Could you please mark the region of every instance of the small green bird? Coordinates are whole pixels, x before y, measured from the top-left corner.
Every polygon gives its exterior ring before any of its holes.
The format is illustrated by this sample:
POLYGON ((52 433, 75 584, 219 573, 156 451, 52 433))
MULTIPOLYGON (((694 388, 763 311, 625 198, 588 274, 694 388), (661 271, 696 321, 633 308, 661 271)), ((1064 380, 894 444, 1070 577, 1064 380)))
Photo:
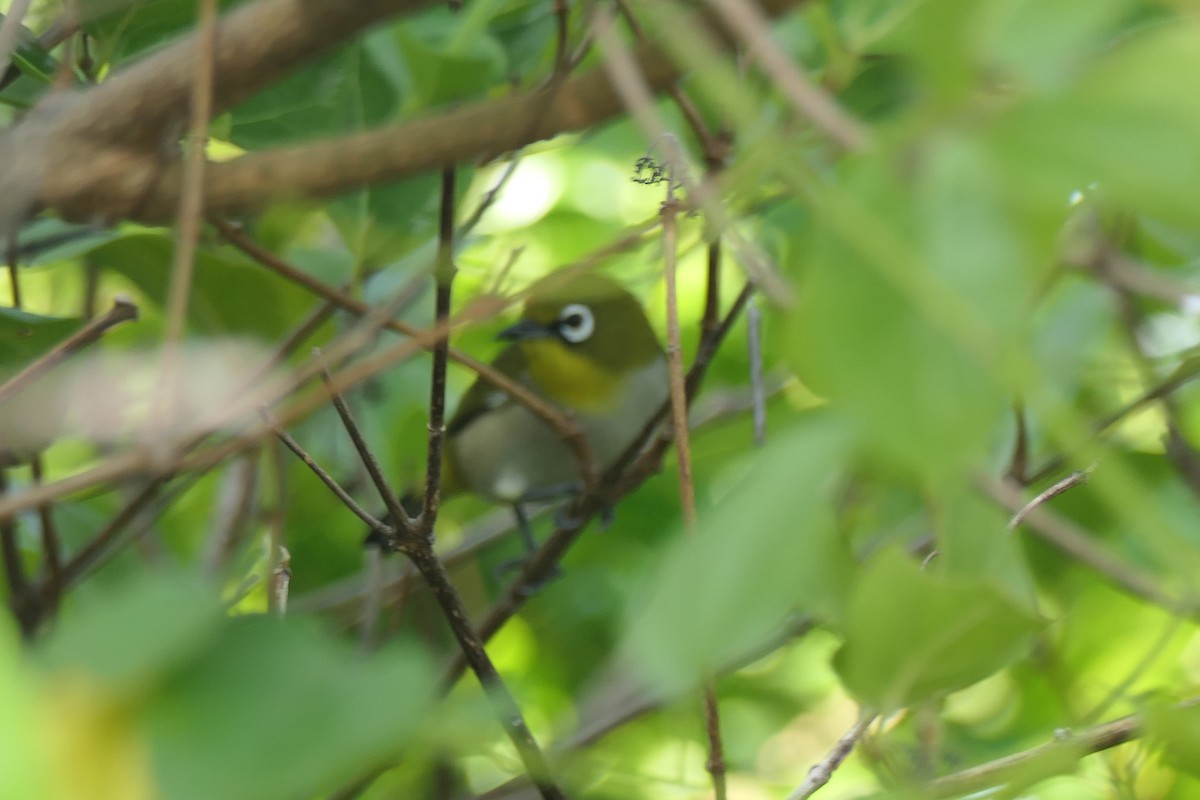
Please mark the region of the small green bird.
MULTIPOLYGON (((591 273, 568 279, 552 274, 531 286, 521 320, 500 333, 497 338, 511 342, 492 362, 501 373, 529 388, 571 417, 583 433, 601 470, 613 464, 669 397, 666 356, 637 298, 611 280, 591 273)), ((514 508, 527 547, 532 551, 534 544, 521 508, 524 503, 560 497, 578 490, 580 476, 569 448, 549 425, 482 379, 477 379, 465 394, 447 426, 446 455, 442 485, 444 496, 466 491, 514 508)))

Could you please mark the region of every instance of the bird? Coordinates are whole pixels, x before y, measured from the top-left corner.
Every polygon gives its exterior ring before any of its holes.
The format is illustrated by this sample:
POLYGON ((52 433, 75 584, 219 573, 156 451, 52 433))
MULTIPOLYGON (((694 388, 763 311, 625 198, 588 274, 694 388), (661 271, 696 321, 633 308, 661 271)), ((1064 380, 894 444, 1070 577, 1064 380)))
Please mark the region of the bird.
MULTIPOLYGON (((529 287, 520 320, 498 333, 498 339, 508 343, 491 362, 496 370, 537 394, 572 419, 585 437, 596 465, 602 470, 612 466, 665 404, 669 394, 667 357, 639 300, 614 280, 594 273, 568 276, 552 272, 529 287)), ((536 546, 523 508, 527 503, 564 498, 581 490, 581 476, 569 446, 547 422, 478 376, 462 397, 446 426, 442 484, 443 498, 467 492, 513 509, 528 555, 536 546)))

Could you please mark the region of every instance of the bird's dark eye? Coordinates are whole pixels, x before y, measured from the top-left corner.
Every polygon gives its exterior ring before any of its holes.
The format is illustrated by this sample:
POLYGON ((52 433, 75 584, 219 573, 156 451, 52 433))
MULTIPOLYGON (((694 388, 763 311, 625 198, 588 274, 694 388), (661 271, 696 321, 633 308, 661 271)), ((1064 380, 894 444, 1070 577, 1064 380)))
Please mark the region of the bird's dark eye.
POLYGON ((591 310, 582 304, 569 304, 563 308, 558 318, 557 325, 558 332, 561 338, 568 343, 577 344, 586 340, 592 335, 595 325, 591 310))

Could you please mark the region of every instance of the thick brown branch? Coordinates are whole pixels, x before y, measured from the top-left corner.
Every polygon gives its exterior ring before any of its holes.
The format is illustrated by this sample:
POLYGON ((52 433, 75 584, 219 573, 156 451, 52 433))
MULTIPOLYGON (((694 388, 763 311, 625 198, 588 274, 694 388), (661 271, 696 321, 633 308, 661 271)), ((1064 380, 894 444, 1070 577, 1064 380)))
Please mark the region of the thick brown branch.
MULTIPOLYGON (((337 139, 260 152, 210 166, 205 177, 206 208, 210 213, 259 209, 279 199, 333 195, 361 185, 392 181, 425 172, 438 165, 494 156, 561 133, 590 127, 621 114, 624 106, 603 68, 505 98, 482 101, 415 122, 337 139)), ((196 44, 191 37, 93 89, 56 98, 4 142, 15 161, 40 167, 41 175, 0 174, 0 186, 16 179, 23 194, 35 194, 25 205, 55 209, 69 219, 125 218, 164 223, 175 206, 183 182, 178 158, 163 158, 168 123, 183 119, 196 44)), ((260 0, 222 21, 217 47, 214 113, 219 113, 272 82, 300 63, 299 49, 311 57, 380 18, 425 5, 397 0, 260 0)), ((635 51, 639 70, 650 87, 659 92, 676 82, 680 72, 666 54, 646 44, 635 51)), ((775 15, 796 4, 798 0, 764 0, 763 12, 775 15)), ((7 210, 0 206, 0 222, 7 210)))

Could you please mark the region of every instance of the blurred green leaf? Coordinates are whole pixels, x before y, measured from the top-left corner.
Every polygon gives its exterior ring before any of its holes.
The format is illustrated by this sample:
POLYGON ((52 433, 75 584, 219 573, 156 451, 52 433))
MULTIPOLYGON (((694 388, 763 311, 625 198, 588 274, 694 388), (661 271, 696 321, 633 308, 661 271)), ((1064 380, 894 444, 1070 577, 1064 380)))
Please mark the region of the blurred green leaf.
MULTIPOLYGON (((466 30, 462 19, 443 6, 418 18, 405 21, 395 29, 413 80, 415 95, 409 103, 419 109, 434 107, 480 95, 505 76, 507 66, 504 50, 494 37, 484 30, 466 30)), ((471 8, 482 7, 487 3, 475 3, 471 8)))
POLYGON ((375 765, 380 759, 400 752, 408 737, 430 724, 426 714, 437 692, 434 668, 421 654, 410 648, 392 648, 366 659, 302 621, 250 618, 234 621, 211 647, 168 680, 146 714, 156 767, 165 796, 177 800, 292 798, 336 782, 375 765))
POLYGON ((1194 188, 1200 178, 1200 158, 1193 145, 1200 134, 1200 100, 1177 80, 1177 76, 1200 68, 1200 30, 1193 24, 1153 27, 1124 41, 1084 75, 1077 86, 1062 94, 1035 99, 1019 104, 995 121, 989 134, 997 163, 1011 191, 1025 202, 1042 208, 1062 207, 1071 193, 1096 182, 1106 194, 1128 208, 1148 212, 1177 223, 1195 225, 1200 218, 1200 202, 1194 188))
POLYGON ((829 465, 837 462, 849 445, 844 426, 822 416, 778 435, 766 450, 747 459, 738 486, 721 505, 702 513, 699 535, 682 537, 669 553, 647 596, 638 598, 630 609, 630 649, 654 680, 674 689, 692 683, 780 628, 790 613, 809 612, 825 617, 839 614, 851 561, 838 539, 826 493, 829 465))
POLYGON ((217 599, 193 577, 180 573, 152 574, 144 575, 92 598, 88 605, 65 615, 41 654, 46 666, 53 669, 82 668, 97 675, 117 691, 131 692, 153 685, 169 672, 187 662, 210 644, 220 629, 222 616, 217 599))
MULTIPOLYGON (((311 304, 310 296, 305 290, 283 281, 259 265, 229 251, 202 247, 196 253, 188 318, 198 331, 276 336, 287 330, 311 304)), ((175 244, 166 232, 142 230, 129 232, 92 250, 90 256, 98 266, 118 272, 131 280, 152 299, 161 304, 165 302, 175 244)))
POLYGON ((1164 760, 1172 767, 1200 777, 1200 707, 1193 705, 1178 707, 1169 706, 1160 699, 1149 706, 1145 713, 1147 733, 1162 748, 1164 760))
POLYGON ((39 714, 40 691, 22 659, 21 646, 15 627, 6 615, 0 622, 0 754, 0 798, 54 798, 49 788, 51 768, 44 744, 40 737, 29 734, 39 728, 43 721, 39 714))
MULTIPOLYGON (((95 40, 94 51, 101 62, 118 63, 163 44, 183 32, 197 21, 197 8, 194 0, 79 0, 79 19, 85 20, 84 29, 95 40)), ((226 10, 240 4, 244 0, 218 0, 219 9, 226 10)))
MULTIPOLYGON (((852 197, 831 188, 831 215, 840 218, 818 230, 800 290, 800 304, 791 321, 787 349, 802 380, 851 415, 869 447, 907 467, 931 474, 951 475, 982 460, 1008 404, 997 364, 1023 288, 1021 282, 999 277, 1009 272, 1007 259, 973 254, 973 246, 965 215, 976 216, 968 202, 958 228, 950 229, 934 218, 916 218, 908 189, 898 183, 884 159, 868 159, 848 169, 844 182, 852 197), (995 316, 990 321, 966 297, 985 297, 1003 283, 995 302, 985 301, 995 316), (934 233, 924 251, 917 249, 915 228, 924 221, 934 233)), ((945 201, 963 197, 955 189, 945 201)))
POLYGON ((864 705, 885 711, 912 705, 939 694, 967 687, 996 671, 1021 655, 1040 626, 1037 618, 996 589, 990 582, 941 577, 924 570, 900 549, 890 548, 879 553, 857 576, 850 597, 844 633, 845 641, 834 662, 846 686, 864 705))

